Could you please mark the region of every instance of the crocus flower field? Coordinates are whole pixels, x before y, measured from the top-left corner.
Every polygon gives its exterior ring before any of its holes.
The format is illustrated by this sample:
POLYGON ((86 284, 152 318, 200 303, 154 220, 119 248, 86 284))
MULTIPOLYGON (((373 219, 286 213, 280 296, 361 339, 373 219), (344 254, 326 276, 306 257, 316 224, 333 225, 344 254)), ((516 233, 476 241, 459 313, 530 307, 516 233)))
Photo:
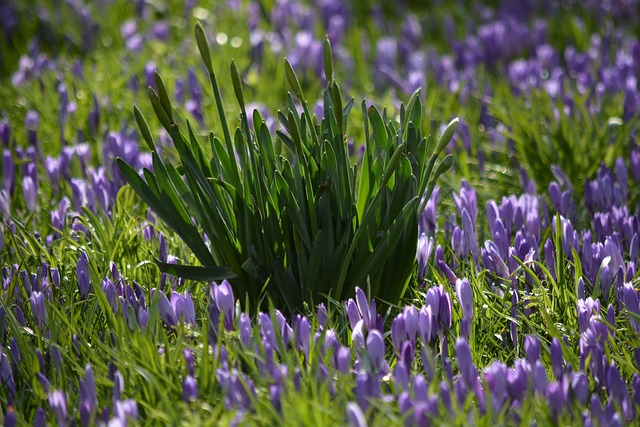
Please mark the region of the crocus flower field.
POLYGON ((1 285, 0 312, 0 422, 5 426, 238 425, 465 426, 469 425, 640 426, 640 2, 577 0, 413 1, 199 0, 7 0, 0 2, 1 285))

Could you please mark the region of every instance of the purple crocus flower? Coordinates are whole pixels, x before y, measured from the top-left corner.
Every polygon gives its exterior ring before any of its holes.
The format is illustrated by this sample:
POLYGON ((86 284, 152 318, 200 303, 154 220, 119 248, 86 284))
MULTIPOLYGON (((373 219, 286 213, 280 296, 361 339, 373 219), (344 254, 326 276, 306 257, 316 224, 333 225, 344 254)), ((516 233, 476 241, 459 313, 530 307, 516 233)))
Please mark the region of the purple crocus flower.
POLYGON ((495 361, 483 370, 483 376, 490 390, 494 408, 498 411, 501 410, 507 398, 507 369, 505 364, 499 361, 495 361))
POLYGON ((16 386, 12 370, 7 356, 0 347, 0 383, 9 390, 9 395, 12 396, 16 394, 16 386))
POLYGON ((556 380, 560 380, 562 376, 563 372, 563 361, 562 348, 559 340, 555 336, 552 340, 550 347, 550 356, 552 364, 553 372, 556 380))
POLYGON ((51 409, 55 415, 58 425, 62 426, 66 426, 68 423, 68 418, 66 396, 64 391, 59 390, 48 393, 48 401, 51 409))
POLYGON ((533 366, 539 360, 540 356, 540 343, 536 335, 527 335, 525 338, 524 346, 527 360, 529 364, 533 366))
POLYGON ((335 366, 337 371, 343 374, 347 374, 349 372, 351 365, 351 351, 349 347, 340 346, 334 354, 334 360, 335 366))
POLYGON ((85 379, 80 381, 80 390, 79 394, 80 400, 80 411, 81 423, 83 427, 91 425, 93 416, 98 406, 96 387, 92 368, 90 364, 85 365, 85 379))
POLYGON ((89 259, 87 253, 83 251, 78 261, 76 268, 76 273, 78 284, 81 296, 84 297, 88 294, 91 289, 91 284, 89 270, 89 259))
POLYGON ((195 379, 191 374, 185 377, 183 384, 183 391, 182 398, 184 402, 192 402, 197 400, 198 396, 197 384, 195 379))
POLYGON ((500 277, 505 278, 509 278, 510 274, 509 269, 505 263, 503 257, 501 256, 497 246, 493 241, 487 240, 485 243, 485 248, 487 256, 490 260, 493 265, 495 271, 500 277))
POLYGON ((225 279, 219 286, 215 282, 211 287, 211 294, 220 313, 223 314, 224 318, 225 329, 229 331, 233 329, 235 308, 235 301, 232 289, 229 283, 225 279))
POLYGON ((138 416, 138 411, 137 402, 132 399, 128 399, 124 400, 119 400, 115 402, 114 407, 114 411, 115 417, 120 419, 125 426, 127 419, 137 420, 138 416))
POLYGON ((47 427, 46 416, 44 410, 40 407, 39 406, 34 417, 33 424, 34 427, 47 427))
POLYGON ((422 286, 424 278, 426 277, 428 269, 428 262, 430 258, 434 248, 434 242, 435 242, 433 237, 427 237, 427 235, 423 233, 420 236, 418 240, 417 252, 418 272, 418 283, 422 286))
POLYGON ((365 338, 363 328, 364 328, 364 324, 363 320, 359 320, 356 324, 352 331, 352 342, 354 347, 357 351, 365 349, 365 338))
POLYGON ((632 178, 636 183, 640 183, 640 149, 634 148, 630 154, 630 169, 632 178))
POLYGON ((569 395, 569 383, 562 377, 556 381, 549 383, 546 389, 545 395, 551 406, 552 414, 556 417, 560 414, 568 403, 569 395))
POLYGON ((437 186, 433 191, 431 195, 426 204, 425 209, 420 218, 419 225, 419 235, 425 234, 429 236, 435 236, 437 229, 438 222, 437 221, 437 206, 440 189, 437 186))
POLYGON ((2 188, 7 194, 11 194, 13 190, 15 182, 15 163, 12 155, 10 150, 5 149, 3 150, 2 169, 2 188))
POLYGON ((473 362, 472 354, 468 342, 463 338, 458 338, 456 341, 456 352, 458 367, 462 378, 467 388, 472 389, 474 388, 478 377, 478 372, 473 362))
POLYGON ((354 402, 350 402, 346 404, 347 418, 351 426, 352 427, 367 427, 368 424, 364 415, 358 404, 354 402))
POLYGON ((571 389, 574 397, 578 402, 582 406, 586 405, 587 400, 589 395, 589 386, 590 388, 589 380, 587 376, 584 372, 579 372, 575 373, 571 373, 571 389))
POLYGON ((456 280, 456 294, 462 308, 463 314, 465 318, 472 319, 474 311, 473 298, 473 292, 471 286, 469 282, 466 278, 456 280))
POLYGON ((31 295, 30 299, 30 303, 35 322, 42 332, 43 331, 48 320, 47 312, 45 305, 44 294, 35 290, 31 295))
POLYGON ((0 213, 2 214, 3 218, 9 218, 11 214, 11 198, 9 192, 5 191, 4 189, 0 189, 0 213))
POLYGON ((27 131, 29 143, 34 146, 38 145, 37 144, 37 133, 39 126, 39 115, 37 111, 33 110, 29 110, 25 117, 25 127, 27 131))
POLYGON ((366 341, 366 347, 372 369, 376 372, 382 372, 388 370, 388 367, 385 360, 385 348, 384 339, 379 331, 374 329, 369 332, 366 341))
POLYGON ((434 324, 436 321, 432 311, 432 306, 428 305, 424 305, 421 309, 419 313, 418 325, 420 334, 424 345, 430 344, 431 340, 435 335, 436 328, 434 324))
POLYGON ((324 303, 320 303, 317 308, 317 316, 316 316, 318 323, 318 328, 322 330, 325 326, 328 319, 328 313, 324 303))
POLYGON ((437 266, 440 270, 446 277, 452 285, 455 284, 457 277, 449 265, 445 262, 444 255, 444 251, 440 244, 436 247, 435 258, 435 262, 437 266))
POLYGON ((31 213, 35 212, 37 205, 37 200, 38 192, 37 183, 33 180, 31 176, 24 176, 23 179, 22 185, 25 202, 28 211, 31 213))
MULTIPOLYGON (((622 293, 625 306, 628 312, 635 314, 636 316, 640 316, 640 304, 638 294, 638 292, 630 282, 624 283, 622 293)), ((629 316, 630 321, 633 327, 636 332, 640 332, 640 322, 633 316, 629 316)))
POLYGON ((160 316, 165 323, 166 324, 171 327, 176 326, 179 320, 176 317, 174 308, 169 301, 169 300, 164 293, 165 292, 159 291, 160 296, 159 299, 159 303, 158 307, 160 316))
POLYGON ((364 292, 361 288, 357 287, 355 289, 357 307, 367 329, 368 330, 372 330, 372 321, 376 318, 375 307, 375 303, 373 300, 370 305, 366 296, 364 292))

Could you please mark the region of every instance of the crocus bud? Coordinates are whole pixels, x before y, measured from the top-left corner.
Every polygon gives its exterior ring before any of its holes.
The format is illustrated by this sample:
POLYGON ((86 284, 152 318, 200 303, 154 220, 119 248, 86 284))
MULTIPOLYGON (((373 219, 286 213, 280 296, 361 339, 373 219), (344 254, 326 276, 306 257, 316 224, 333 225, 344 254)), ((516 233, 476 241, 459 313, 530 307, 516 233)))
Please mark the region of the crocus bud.
POLYGON ((88 256, 86 252, 82 252, 77 264, 76 270, 76 274, 79 288, 81 296, 84 297, 88 294, 91 288, 90 276, 89 271, 89 261, 88 256))

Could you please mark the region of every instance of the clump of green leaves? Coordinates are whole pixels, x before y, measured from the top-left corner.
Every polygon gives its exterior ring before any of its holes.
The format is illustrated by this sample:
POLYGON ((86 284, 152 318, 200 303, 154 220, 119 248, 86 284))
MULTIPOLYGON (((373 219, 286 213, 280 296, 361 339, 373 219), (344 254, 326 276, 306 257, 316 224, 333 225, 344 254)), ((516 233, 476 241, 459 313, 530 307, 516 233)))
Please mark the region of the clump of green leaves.
POLYGON ((417 241, 418 219, 438 177, 451 167, 454 159, 447 155, 436 167, 437 158, 456 131, 457 119, 452 121, 434 148, 421 133, 422 109, 418 91, 400 111, 400 124, 394 124, 376 109, 363 103, 365 149, 361 165, 354 165, 350 160, 346 138, 349 114, 354 104, 353 98, 344 104, 339 85, 332 79, 331 47, 327 39, 324 51, 325 74, 328 82, 324 95, 324 117, 312 116, 296 75, 289 63, 285 61, 286 73, 293 95, 289 94, 288 111, 277 113, 281 128, 273 138, 258 111, 253 111, 253 129, 249 125, 241 79, 235 64, 231 62, 231 75, 235 94, 241 110, 240 127, 231 135, 203 29, 198 23, 195 30, 198 47, 208 71, 223 132, 222 141, 211 132, 205 142, 209 151, 205 150, 187 122, 185 136, 174 119, 171 104, 162 79, 156 74, 157 93, 151 88, 149 94, 155 113, 172 138, 180 158, 179 167, 160 158, 149 129, 139 110, 134 110, 142 135, 152 151, 154 171, 144 170, 144 181, 125 161, 117 160, 120 170, 136 193, 181 237, 198 258, 203 267, 159 264, 162 270, 181 277, 203 280, 230 279, 236 293, 248 295, 249 304, 256 308, 267 295, 275 305, 291 313, 322 296, 345 299, 352 295, 355 286, 368 286, 373 297, 394 304, 402 298, 413 273, 417 241), (211 241, 206 243, 199 228, 191 220, 192 215, 211 241), (303 108, 299 113, 294 96, 303 108))

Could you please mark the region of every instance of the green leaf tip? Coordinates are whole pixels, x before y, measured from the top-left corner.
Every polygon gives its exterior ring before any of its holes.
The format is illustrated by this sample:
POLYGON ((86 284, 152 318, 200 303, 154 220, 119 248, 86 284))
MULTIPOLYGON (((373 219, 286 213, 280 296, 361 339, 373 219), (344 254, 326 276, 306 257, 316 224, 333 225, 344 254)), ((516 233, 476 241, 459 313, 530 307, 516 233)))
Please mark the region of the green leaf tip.
POLYGON ((161 77, 157 71, 154 71, 154 79, 158 92, 159 99, 162 106, 170 120, 172 124, 174 121, 172 113, 172 109, 170 101, 166 87, 161 77))
POLYGON ((323 49, 323 60, 325 77, 328 85, 333 79, 333 71, 332 54, 332 50, 330 41, 327 35, 325 37, 323 49))
POLYGON ((153 89, 152 87, 148 87, 148 92, 151 103, 155 113, 163 127, 169 132, 172 124, 170 119, 166 112, 158 95, 153 89))
POLYGON ((135 119, 138 126, 140 130, 141 134, 147 145, 152 152, 156 152, 156 149, 154 141, 147 123, 138 107, 135 105, 133 110, 135 119))
POLYGON ((209 47, 202 24, 198 22, 195 27, 194 31, 198 48, 201 56, 209 74, 213 74, 213 70, 211 56, 209 47))
POLYGON ((232 59, 230 66, 230 70, 234 92, 238 102, 242 110, 244 111, 245 107, 244 95, 243 90, 242 82, 240 74, 234 61, 232 59))
POLYGON ((289 61, 285 58, 285 71, 287 79, 295 95, 303 102, 303 96, 301 86, 294 70, 289 61))
POLYGON ((459 123, 459 118, 456 117, 450 121, 440 139, 434 153, 435 155, 439 155, 449 143, 456 131, 459 123))

